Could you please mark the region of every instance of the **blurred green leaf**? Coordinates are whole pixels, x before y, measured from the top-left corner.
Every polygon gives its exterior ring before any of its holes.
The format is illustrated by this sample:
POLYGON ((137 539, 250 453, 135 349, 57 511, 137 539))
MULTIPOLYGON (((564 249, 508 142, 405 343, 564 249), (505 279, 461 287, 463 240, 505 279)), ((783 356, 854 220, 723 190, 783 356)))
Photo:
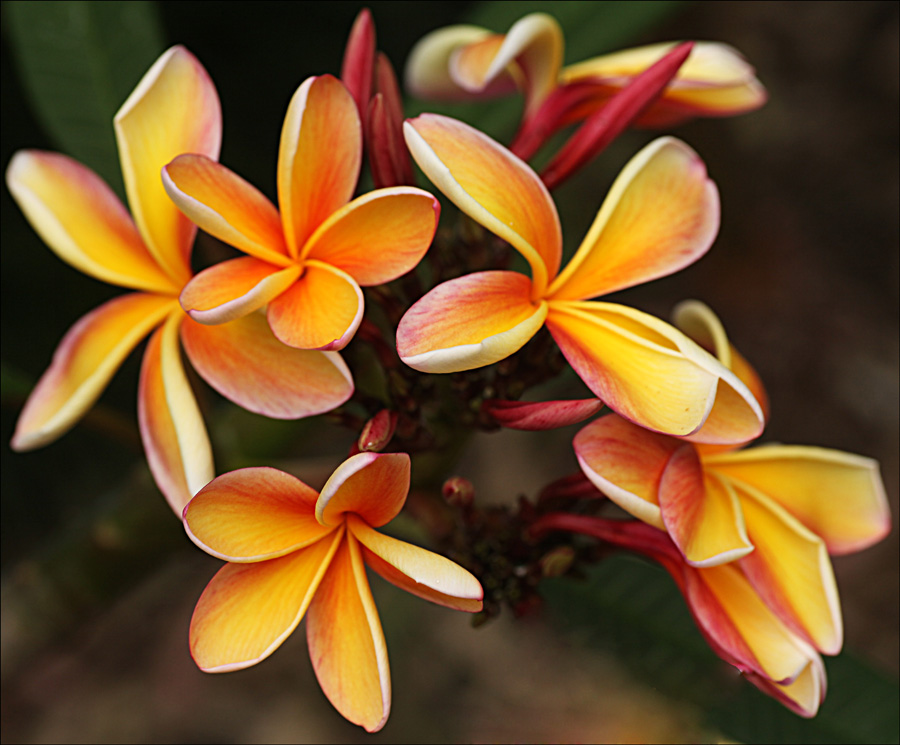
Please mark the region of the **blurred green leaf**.
POLYGON ((22 83, 36 116, 59 149, 94 169, 122 196, 123 189, 112 125, 112 117, 165 46, 155 2, 29 2, 18 0, 5 3, 6 23, 22 83))
POLYGON ((662 569, 626 555, 615 555, 590 568, 584 581, 565 578, 544 581, 540 588, 554 620, 583 645, 601 647, 613 652, 638 676, 672 697, 700 705, 706 713, 709 724, 737 742, 851 743, 881 743, 898 742, 899 684, 846 652, 836 658, 825 658, 829 679, 828 695, 816 718, 805 721, 742 680, 735 670, 717 658, 699 633, 676 586, 662 569))

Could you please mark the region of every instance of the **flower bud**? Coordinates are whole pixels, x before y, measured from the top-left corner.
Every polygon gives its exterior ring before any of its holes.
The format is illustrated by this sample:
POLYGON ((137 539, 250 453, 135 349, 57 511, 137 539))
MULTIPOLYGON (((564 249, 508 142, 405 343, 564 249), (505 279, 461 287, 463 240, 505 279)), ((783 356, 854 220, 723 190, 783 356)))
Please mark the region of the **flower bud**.
POLYGON ((398 413, 386 409, 383 409, 365 423, 357 443, 360 452, 379 452, 384 449, 392 438, 397 425, 398 413))
POLYGON ((473 502, 474 496, 474 486, 469 480, 459 476, 455 476, 446 480, 442 487, 442 495, 447 502, 452 506, 457 507, 467 507, 473 502))

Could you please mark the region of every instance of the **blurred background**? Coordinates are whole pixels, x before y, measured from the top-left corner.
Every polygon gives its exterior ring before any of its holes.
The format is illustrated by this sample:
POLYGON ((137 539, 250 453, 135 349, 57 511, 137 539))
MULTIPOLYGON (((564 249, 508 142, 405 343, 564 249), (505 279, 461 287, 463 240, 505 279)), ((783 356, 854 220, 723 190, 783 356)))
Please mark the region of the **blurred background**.
MULTIPOLYGON (((142 459, 134 407, 140 354, 132 354, 94 410, 67 436, 40 451, 17 455, 7 447, 21 406, 71 323, 119 290, 89 278, 56 259, 29 227, 5 190, 0 195, 2 242, 2 410, 0 460, 2 547, 2 741, 7 742, 158 742, 716 741, 897 742, 898 645, 898 272, 898 104, 900 45, 897 3, 888 2, 523 2, 519 3, 371 2, 380 47, 400 71, 411 47, 426 31, 468 21, 502 32, 525 13, 541 9, 557 16, 566 32, 566 63, 627 46, 679 39, 727 41, 749 58, 771 97, 764 109, 738 118, 692 122, 673 131, 700 152, 723 197, 722 228, 713 251, 685 272, 616 295, 616 299, 665 318, 682 298, 702 298, 720 315, 734 343, 763 376, 773 407, 766 440, 842 449, 879 459, 896 526, 888 540, 859 554, 834 560, 846 623, 847 651, 828 665, 831 689, 817 720, 804 722, 762 696, 708 651, 662 572, 624 557, 605 562, 585 578, 547 581, 543 611, 517 621, 509 613, 474 631, 467 618, 407 596, 377 579, 373 583, 391 656, 395 708, 383 732, 370 737, 335 713, 314 682, 302 629, 265 663, 244 672, 210 677, 196 670, 187 651, 187 628, 194 603, 219 563, 190 545, 153 485, 142 459)), ((222 99, 225 127, 222 161, 272 197, 282 115, 294 90, 309 74, 339 73, 345 38, 362 3, 61 3, 2 3, 2 8, 2 163, 20 148, 65 149, 120 186, 112 143, 111 116, 158 54, 173 42, 185 44, 209 70, 222 99), (129 58, 100 92, 65 83, 55 98, 70 96, 82 118, 83 137, 62 134, 33 88, 48 48, 104 48, 129 58), (54 16, 44 39, 29 36, 30 18, 23 5, 54 16), (151 40, 139 50, 121 48, 133 36, 151 40), (122 13, 97 16, 97 5, 118 5, 122 13)), ((276 423, 237 410, 200 385, 220 471, 244 465, 280 465, 318 487, 342 457, 353 435, 323 422, 276 423)), ((455 472, 473 479, 479 501, 509 503, 578 468, 570 448, 575 427, 548 433, 505 432, 475 437, 455 472)), ((618 170, 654 133, 630 132, 555 194, 569 251, 579 243, 618 170)), ((509 142, 521 101, 454 108, 454 113, 509 142)), ((216 243, 200 235, 197 254, 214 256, 216 243)), ((450 109, 410 100, 408 113, 450 109)))

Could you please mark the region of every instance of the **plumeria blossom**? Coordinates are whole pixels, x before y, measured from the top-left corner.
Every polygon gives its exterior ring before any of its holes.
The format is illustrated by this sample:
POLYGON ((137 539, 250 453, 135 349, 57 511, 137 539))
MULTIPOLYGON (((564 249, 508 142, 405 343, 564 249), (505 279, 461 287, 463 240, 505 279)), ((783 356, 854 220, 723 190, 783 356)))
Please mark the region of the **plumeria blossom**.
MULTIPOLYGON (((824 448, 773 444, 744 449, 708 445, 649 432, 611 414, 586 425, 574 438, 575 451, 583 472, 599 490, 638 519, 668 533, 687 565, 705 568, 735 563, 759 596, 792 632, 825 654, 838 654, 843 638, 840 604, 829 555, 856 552, 882 539, 890 530, 889 509, 877 462, 867 458, 824 448)), ((702 304, 692 303, 681 306, 676 320, 697 339, 713 347, 724 364, 729 364, 753 389, 761 386, 754 371, 730 344, 717 318, 702 304)))
MULTIPOLYGON (((556 20, 547 14, 532 13, 517 21, 506 34, 497 34, 478 26, 456 25, 434 31, 421 39, 411 52, 405 72, 406 87, 415 96, 435 100, 460 100, 492 97, 520 90, 525 95, 525 123, 537 116, 542 106, 553 96, 555 127, 589 116, 638 75, 675 48, 672 42, 619 51, 563 68, 563 34, 556 20)), ((636 122, 639 126, 666 127, 698 116, 728 116, 756 109, 766 101, 766 94, 753 69, 735 49, 722 43, 698 42, 682 67, 660 97, 636 122)))
POLYGON ((718 232, 719 196, 696 152, 674 138, 659 138, 639 152, 622 170, 581 245, 568 265, 560 272, 562 241, 557 210, 545 187, 529 166, 481 132, 448 117, 426 114, 406 122, 406 139, 414 158, 430 180, 464 212, 517 249, 530 264, 532 278, 514 271, 483 271, 440 283, 410 308, 398 326, 397 349, 404 363, 423 372, 455 372, 492 364, 516 352, 545 324, 571 365, 594 394, 620 415, 656 431, 685 436, 699 431, 708 442, 745 442, 762 432, 763 411, 744 382, 680 331, 652 316, 627 307, 588 299, 670 274, 692 263, 706 252, 718 232))
POLYGON ((816 650, 772 609, 738 564, 730 564, 701 568, 687 563, 678 549, 665 533, 641 522, 614 520, 564 513, 550 513, 537 520, 532 529, 536 535, 552 530, 565 530, 581 533, 639 552, 660 563, 672 576, 686 600, 691 613, 701 632, 717 655, 740 670, 751 683, 801 716, 808 718, 815 716, 826 692, 826 676, 823 662, 816 650))
POLYGON ((276 337, 286 344, 303 349, 338 350, 351 340, 363 317, 364 301, 360 286, 383 284, 411 270, 427 251, 436 229, 440 205, 432 195, 414 187, 400 186, 373 191, 350 201, 358 180, 362 154, 362 131, 357 107, 350 93, 336 78, 328 75, 308 78, 292 96, 282 130, 277 171, 279 210, 254 186, 204 154, 183 154, 163 169, 164 187, 177 206, 199 227, 249 255, 210 266, 188 283, 181 295, 182 306, 193 319, 204 324, 218 324, 244 317, 266 305, 267 320, 276 337))
POLYGON ((48 444, 70 429, 93 404, 130 351, 153 331, 144 355, 139 388, 139 424, 147 457, 158 486, 179 516, 190 497, 215 475, 209 439, 181 361, 181 345, 200 376, 225 396, 252 411, 280 418, 296 418, 327 411, 346 401, 354 390, 349 371, 337 353, 301 352, 278 343, 261 317, 251 316, 213 330, 189 320, 179 305, 178 296, 191 277, 190 256, 196 228, 175 208, 163 190, 159 170, 177 154, 190 151, 211 161, 218 156, 221 140, 221 113, 217 92, 203 67, 184 47, 175 46, 159 57, 115 116, 114 123, 131 215, 96 173, 64 155, 24 150, 14 156, 6 172, 7 186, 32 226, 58 256, 91 277, 137 291, 112 299, 80 319, 66 335, 21 413, 11 447, 22 452, 48 444))
POLYGON ((375 531, 393 519, 404 505, 410 484, 410 460, 406 454, 360 453, 342 463, 318 493, 295 477, 271 468, 249 468, 221 475, 200 491, 184 510, 184 524, 191 539, 208 553, 229 562, 212 579, 199 600, 190 627, 190 649, 196 663, 205 672, 224 672, 252 666, 272 654, 307 615, 307 634, 310 656, 318 681, 329 700, 344 717, 372 732, 381 729, 390 715, 391 687, 386 644, 366 575, 367 566, 393 584, 417 596, 454 609, 477 613, 482 607, 483 588, 470 573, 443 557, 375 531))

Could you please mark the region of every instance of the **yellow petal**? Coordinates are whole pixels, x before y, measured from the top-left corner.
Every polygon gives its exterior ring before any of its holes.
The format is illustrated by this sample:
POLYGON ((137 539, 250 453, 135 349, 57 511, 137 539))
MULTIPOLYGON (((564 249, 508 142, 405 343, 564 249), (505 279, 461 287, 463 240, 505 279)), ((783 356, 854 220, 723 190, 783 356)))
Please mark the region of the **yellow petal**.
POLYGON ((53 441, 69 430, 94 403, 125 358, 140 341, 171 312, 178 307, 174 298, 147 294, 128 294, 109 301, 83 317, 69 330, 55 351, 53 361, 32 392, 19 418, 11 445, 14 450, 25 451, 40 447, 53 441))
POLYGON ((349 531, 319 587, 309 610, 307 633, 311 661, 322 690, 332 704, 345 718, 371 732, 380 731, 389 716, 391 701, 391 685, 386 643, 368 583, 358 543, 349 531))
POLYGON ((820 657, 813 652, 810 656, 810 661, 800 674, 792 682, 784 684, 777 683, 752 673, 747 675, 748 680, 769 696, 774 698, 800 716, 807 718, 812 718, 817 714, 819 707, 824 700, 827 686, 824 665, 820 657))
POLYGON ((450 118, 432 114, 425 114, 404 123, 404 134, 411 153, 427 177, 460 209, 489 230, 508 242, 524 256, 531 267, 534 284, 532 300, 542 297, 548 283, 558 271, 561 254, 561 230, 555 206, 546 188, 531 168, 494 140, 468 125, 450 118))
POLYGON ((252 666, 272 654, 296 628, 306 611, 343 537, 343 528, 308 547, 275 559, 249 564, 227 563, 211 580, 198 601, 190 626, 190 650, 195 663, 206 672, 227 672, 252 666))
POLYGON ((224 560, 244 563, 276 558, 316 543, 334 529, 321 526, 315 518, 316 491, 295 477, 273 468, 259 467, 241 469, 218 476, 196 494, 184 511, 184 526, 192 541, 208 553, 224 560))
POLYGON ((322 525, 333 526, 342 523, 345 513, 355 513, 373 527, 379 527, 389 522, 400 512, 407 497, 410 481, 410 459, 406 453, 379 454, 370 452, 364 452, 350 457, 337 468, 321 490, 316 506, 316 518, 322 525))
POLYGON ((249 411, 279 419, 295 419, 328 412, 345 402, 352 395, 354 388, 352 374, 338 353, 301 350, 289 347, 276 339, 262 313, 254 313, 237 320, 217 326, 204 326, 186 318, 182 325, 182 342, 192 365, 205 381, 224 396, 249 411))
POLYGON ((515 272, 492 271, 473 273, 438 285, 411 307, 399 322, 397 333, 397 345, 399 356, 407 365, 423 372, 444 373, 477 368, 502 360, 520 349, 542 326, 547 314, 546 303, 533 304, 530 299, 531 283, 528 278, 515 272))
POLYGON ((768 445, 740 451, 704 456, 705 466, 740 484, 753 487, 786 509, 812 531, 823 538, 831 554, 844 554, 861 550, 881 540, 890 531, 891 521, 885 490, 877 462, 868 458, 829 449, 801 446, 768 445))
POLYGON ((146 245, 161 267, 179 286, 183 286, 191 276, 190 254, 196 227, 179 211, 166 194, 160 176, 160 169, 181 153, 195 153, 217 160, 221 143, 221 112, 217 93, 207 73, 194 56, 183 47, 176 45, 163 54, 144 76, 114 117, 114 124, 127 195, 133 216, 146 245))
POLYGON ((121 286, 152 292, 175 294, 179 288, 159 267, 147 250, 128 212, 105 182, 91 170, 64 155, 38 151, 19 151, 12 158, 6 172, 6 184, 31 225, 49 247, 63 260, 92 277, 121 286))
POLYGON ((575 256, 550 286, 547 299, 583 300, 646 282, 675 272, 693 263, 708 250, 716 236, 719 224, 719 201, 716 186, 707 176, 705 165, 693 150, 677 139, 666 137, 654 140, 629 161, 616 180, 575 256))
POLYGON ((386 579, 401 588, 427 600, 452 608, 469 612, 479 612, 482 608, 483 589, 477 579, 469 572, 445 557, 379 533, 354 514, 349 514, 347 518, 348 530, 362 543, 367 564, 386 579))
POLYGON ((210 443, 203 420, 182 364, 178 333, 184 314, 178 311, 171 314, 164 325, 151 338, 144 355, 139 386, 138 415, 140 430, 149 466, 157 484, 175 513, 181 518, 185 506, 194 495, 215 476, 210 443))
MULTIPOLYGON (((467 25, 454 25, 435 30, 427 34, 418 41, 411 51, 407 60, 404 75, 405 87, 410 94, 419 98, 435 100, 463 100, 473 97, 472 92, 464 89, 450 76, 450 58, 456 50, 484 39, 492 35, 490 31, 479 27, 467 25)), ((491 89, 484 93, 512 92, 515 88, 515 83, 510 77, 500 77, 498 90, 491 89)))
POLYGON ((291 100, 282 129, 278 162, 278 192, 285 237, 292 256, 297 257, 310 236, 332 213, 349 202, 355 189, 361 164, 362 148, 362 131, 356 106, 351 95, 338 80, 329 75, 308 78, 298 89, 291 100))

